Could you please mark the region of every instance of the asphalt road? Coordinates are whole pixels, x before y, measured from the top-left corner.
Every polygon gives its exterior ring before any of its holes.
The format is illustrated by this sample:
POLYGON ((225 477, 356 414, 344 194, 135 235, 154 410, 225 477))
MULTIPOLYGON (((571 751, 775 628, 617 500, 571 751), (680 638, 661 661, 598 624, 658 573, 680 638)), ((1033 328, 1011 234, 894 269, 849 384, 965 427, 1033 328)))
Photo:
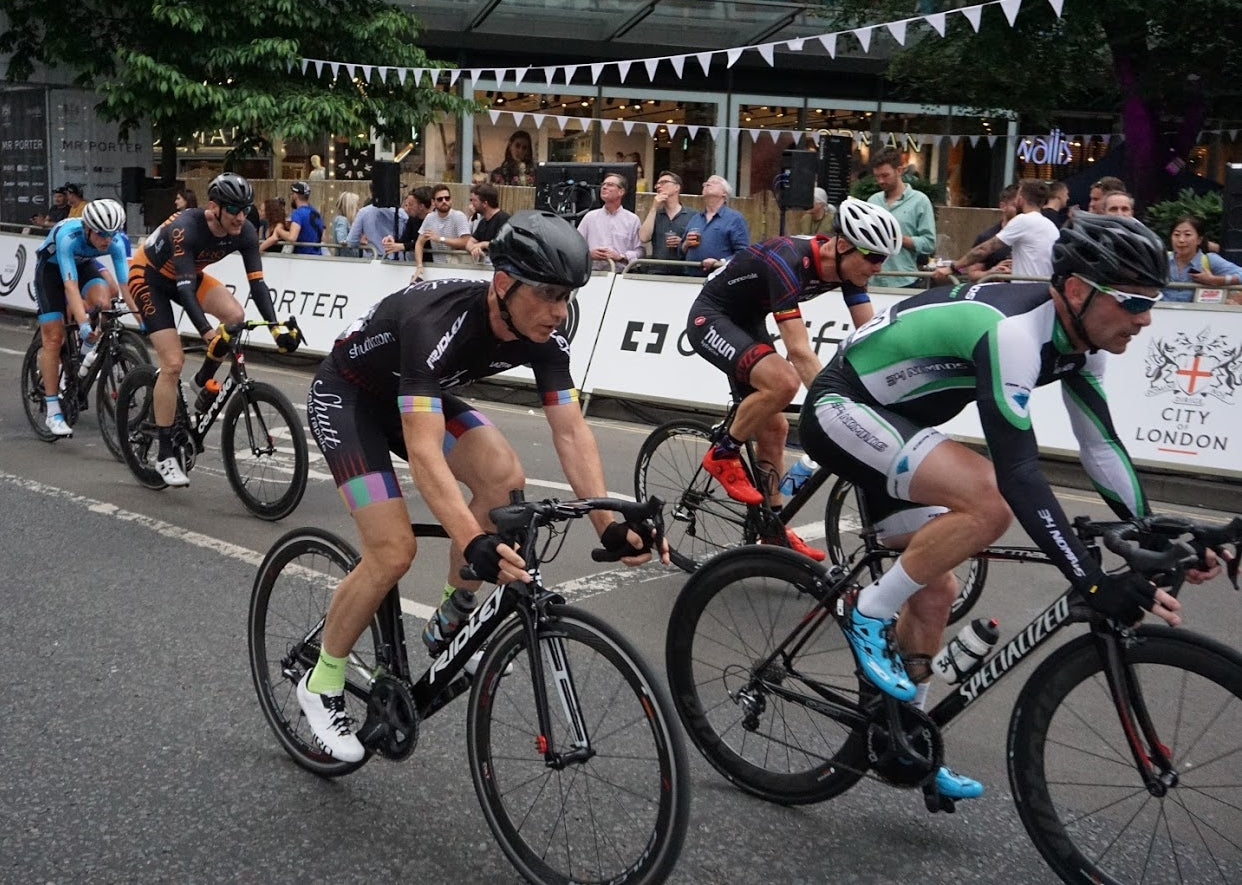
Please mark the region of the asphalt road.
MULTIPOLYGON (((401 878, 430 884, 515 881, 516 877, 482 820, 464 756, 464 705, 458 701, 424 725, 416 754, 401 764, 377 759, 344 780, 325 782, 294 766, 275 742, 256 704, 245 650, 246 608, 256 566, 270 543, 294 526, 315 525, 353 538, 352 526, 312 443, 311 483, 300 508, 280 525, 259 521, 242 510, 223 475, 218 451, 210 449, 193 472, 191 489, 154 492, 140 487, 106 451, 88 412, 73 439, 49 446, 31 434, 18 398, 19 362, 32 333, 26 319, 0 316, 0 378, 9 379, 0 398, 0 517, 4 570, 0 659, 8 686, 0 713, 0 745, 6 776, 0 780, 0 880, 15 882, 188 882, 379 881, 401 878)), ((1028 841, 1012 805, 1003 750, 1009 710, 1029 664, 947 731, 948 760, 987 785, 987 794, 951 815, 928 815, 920 796, 867 781, 830 803, 791 809, 766 804, 737 792, 688 747, 693 773, 692 823, 673 883, 1044 882, 1052 878, 1028 841)), ((665 622, 683 575, 651 566, 635 571, 591 563, 587 528, 576 528, 561 558, 544 569, 546 580, 626 633, 662 675, 665 622)), ((541 414, 520 395, 481 405, 518 450, 529 476, 528 496, 568 495, 541 414)), ((1060 578, 1048 567, 994 565, 979 611, 1016 630, 1061 590, 1060 578)), ((631 494, 633 460, 649 426, 593 419, 611 492, 631 494)), ((1238 599, 1223 580, 1187 596, 1189 626, 1236 645, 1238 599)), ((438 600, 444 542, 427 541, 402 591, 415 608, 438 600)), ((255 360, 252 374, 281 386, 301 411, 309 369, 255 360)), ((1090 493, 1059 490, 1067 510, 1104 515, 1090 493)), ((416 495, 409 494, 413 517, 429 518, 416 495)), ((1207 508, 1234 506, 1236 502, 1206 501, 1207 508)), ((1196 516, 1223 518, 1208 508, 1196 516)))

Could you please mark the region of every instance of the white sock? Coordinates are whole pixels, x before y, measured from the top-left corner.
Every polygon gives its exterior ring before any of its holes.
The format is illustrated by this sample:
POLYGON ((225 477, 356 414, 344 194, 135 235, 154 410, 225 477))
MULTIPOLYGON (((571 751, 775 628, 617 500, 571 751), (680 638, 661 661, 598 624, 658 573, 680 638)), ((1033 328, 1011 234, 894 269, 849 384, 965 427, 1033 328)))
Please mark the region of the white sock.
POLYGON ((53 397, 45 397, 46 414, 48 418, 62 415, 61 407, 58 396, 53 397))
POLYGON ((930 681, 926 681, 916 685, 916 694, 915 698, 911 703, 920 710, 926 711, 926 704, 930 686, 930 681))
POLYGON ((912 580, 904 569, 901 558, 898 558, 894 565, 874 583, 862 589, 858 597, 857 608, 860 613, 867 617, 887 620, 893 617, 903 603, 924 586, 912 580))

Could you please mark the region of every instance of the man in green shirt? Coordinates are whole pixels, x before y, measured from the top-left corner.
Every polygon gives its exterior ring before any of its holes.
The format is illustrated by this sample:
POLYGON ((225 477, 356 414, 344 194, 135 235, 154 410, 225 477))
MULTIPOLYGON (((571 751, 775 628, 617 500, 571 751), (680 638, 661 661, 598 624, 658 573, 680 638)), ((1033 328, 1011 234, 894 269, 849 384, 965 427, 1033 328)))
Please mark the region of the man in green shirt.
POLYGON ((871 195, 868 202, 887 208, 897 219, 902 235, 902 250, 886 261, 876 279, 879 286, 904 287, 918 285, 919 277, 895 275, 886 275, 888 271, 912 271, 918 269, 917 256, 934 254, 936 243, 935 219, 931 202, 926 195, 907 184, 901 177, 902 162, 900 153, 893 148, 885 148, 874 155, 871 162, 872 172, 881 190, 871 195))

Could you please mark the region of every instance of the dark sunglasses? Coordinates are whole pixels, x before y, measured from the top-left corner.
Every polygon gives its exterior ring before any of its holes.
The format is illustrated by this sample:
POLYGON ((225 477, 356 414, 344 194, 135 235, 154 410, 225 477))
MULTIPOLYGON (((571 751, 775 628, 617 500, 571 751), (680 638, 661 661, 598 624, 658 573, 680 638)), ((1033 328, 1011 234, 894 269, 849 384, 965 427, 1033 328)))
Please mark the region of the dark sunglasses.
POLYGON ((868 263, 878 266, 883 264, 889 256, 860 247, 855 246, 856 251, 863 256, 868 263))
POLYGON ((451 201, 452 198, 450 194, 446 196, 438 196, 434 197, 435 202, 447 201, 451 201))
POLYGON ((1161 299, 1160 293, 1153 297, 1117 289, 1094 282, 1078 274, 1073 274, 1077 279, 1091 287, 1111 297, 1119 303, 1126 312, 1137 315, 1148 311, 1161 299))
POLYGON ((219 206, 225 213, 235 215, 244 213, 248 214, 254 206, 251 204, 236 204, 224 203, 219 206))

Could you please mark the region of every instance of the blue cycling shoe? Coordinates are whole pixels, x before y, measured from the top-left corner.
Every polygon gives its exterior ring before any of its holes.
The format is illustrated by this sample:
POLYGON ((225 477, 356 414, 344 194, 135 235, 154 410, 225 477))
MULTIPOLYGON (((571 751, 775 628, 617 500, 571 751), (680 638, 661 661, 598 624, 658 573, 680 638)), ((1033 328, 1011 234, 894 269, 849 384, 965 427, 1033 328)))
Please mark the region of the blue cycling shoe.
POLYGON ((867 617, 852 607, 844 620, 843 631, 864 674, 876 687, 900 701, 913 701, 916 695, 915 685, 909 677, 899 656, 890 646, 888 633, 894 621, 867 617))
POLYGON ((934 777, 935 790, 943 797, 951 799, 970 799, 980 797, 984 791, 984 787, 980 782, 957 773, 945 766, 941 766, 934 777))

